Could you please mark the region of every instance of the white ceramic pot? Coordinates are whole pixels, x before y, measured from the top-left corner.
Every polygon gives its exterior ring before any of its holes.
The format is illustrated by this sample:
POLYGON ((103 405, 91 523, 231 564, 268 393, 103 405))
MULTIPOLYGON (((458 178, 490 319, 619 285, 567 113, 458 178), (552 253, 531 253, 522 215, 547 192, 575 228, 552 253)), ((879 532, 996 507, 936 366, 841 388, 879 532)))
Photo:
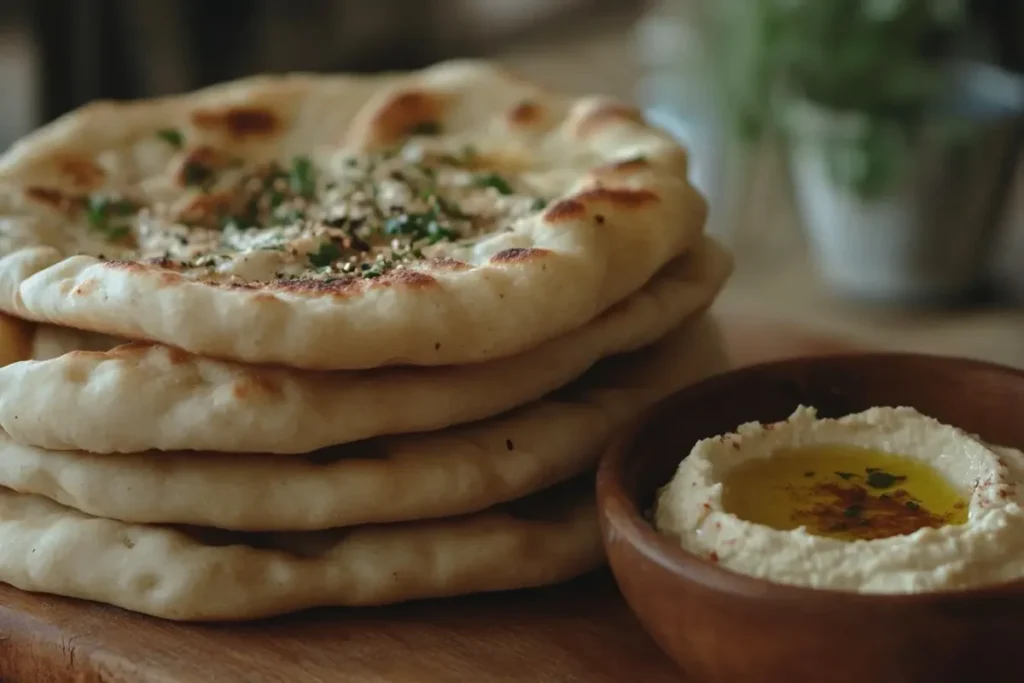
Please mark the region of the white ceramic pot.
POLYGON ((839 183, 830 171, 827 150, 828 142, 852 134, 863 123, 857 115, 829 111, 800 101, 790 108, 790 161, 796 202, 820 276, 836 293, 851 298, 896 303, 943 303, 969 296, 982 282, 998 217, 1001 185, 1005 185, 1005 162, 1013 123, 1007 119, 984 121, 969 144, 953 149, 926 141, 910 152, 904 170, 885 191, 865 198, 848 185, 839 183))

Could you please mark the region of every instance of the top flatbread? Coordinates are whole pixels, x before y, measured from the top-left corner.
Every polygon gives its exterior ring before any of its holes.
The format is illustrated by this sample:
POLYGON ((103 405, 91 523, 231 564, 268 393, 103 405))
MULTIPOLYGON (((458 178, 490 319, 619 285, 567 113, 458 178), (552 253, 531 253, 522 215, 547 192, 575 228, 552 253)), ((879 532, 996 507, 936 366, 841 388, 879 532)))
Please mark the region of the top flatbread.
POLYGON ((19 317, 136 339, 163 342, 204 356, 311 369, 357 369, 396 364, 430 365, 463 364, 513 355, 574 329, 640 288, 659 268, 694 245, 704 225, 707 204, 687 180, 687 154, 666 135, 648 126, 635 108, 604 98, 559 96, 483 62, 459 61, 400 76, 367 77, 294 75, 245 79, 181 96, 130 103, 95 103, 72 113, 19 142, 0 161, 0 310, 19 317))

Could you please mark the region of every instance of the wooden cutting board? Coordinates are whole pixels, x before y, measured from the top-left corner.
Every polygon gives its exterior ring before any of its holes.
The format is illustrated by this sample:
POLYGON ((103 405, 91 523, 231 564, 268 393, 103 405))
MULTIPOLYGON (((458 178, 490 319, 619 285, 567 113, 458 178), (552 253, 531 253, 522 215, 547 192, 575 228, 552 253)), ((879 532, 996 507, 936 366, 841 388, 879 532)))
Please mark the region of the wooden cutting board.
MULTIPOLYGON (((357 683, 608 683, 632 680, 644 683, 686 681, 641 629, 618 594, 608 572, 603 571, 565 585, 536 590, 415 603, 384 608, 320 610, 264 622, 233 625, 192 625, 161 621, 109 607, 48 596, 33 595, 0 585, 0 683, 221 683, 313 683, 332 682, 357 683)), ((767 321, 722 317, 735 366, 785 356, 828 353, 848 349, 842 342, 767 321)))

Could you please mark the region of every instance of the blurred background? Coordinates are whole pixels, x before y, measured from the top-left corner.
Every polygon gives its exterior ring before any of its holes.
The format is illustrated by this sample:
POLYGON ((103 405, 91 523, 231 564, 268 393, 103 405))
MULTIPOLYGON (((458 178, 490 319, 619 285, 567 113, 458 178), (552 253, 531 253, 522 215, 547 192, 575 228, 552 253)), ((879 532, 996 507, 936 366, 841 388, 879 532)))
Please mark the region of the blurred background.
POLYGON ((94 98, 131 98, 178 92, 251 73, 296 70, 368 72, 414 68, 457 55, 491 57, 556 88, 577 92, 602 92, 633 100, 691 148, 695 181, 711 200, 711 230, 737 254, 737 272, 719 304, 724 310, 780 318, 890 347, 964 355, 1024 366, 1024 0, 357 0, 0 0, 0 150, 35 127, 94 98))

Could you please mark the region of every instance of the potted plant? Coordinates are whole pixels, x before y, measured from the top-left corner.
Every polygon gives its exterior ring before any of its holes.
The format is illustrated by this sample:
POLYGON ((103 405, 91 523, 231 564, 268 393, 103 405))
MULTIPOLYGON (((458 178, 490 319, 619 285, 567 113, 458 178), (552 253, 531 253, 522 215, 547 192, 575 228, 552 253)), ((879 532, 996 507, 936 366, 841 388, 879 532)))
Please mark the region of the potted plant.
POLYGON ((994 228, 993 210, 999 203, 1021 111, 1006 93, 1005 71, 962 60, 968 49, 975 49, 965 0, 761 0, 755 3, 728 1, 709 4, 710 44, 718 46, 720 106, 749 141, 772 129, 787 143, 795 199, 820 273, 834 290, 853 297, 894 301, 947 300, 969 293, 977 284, 994 228))

